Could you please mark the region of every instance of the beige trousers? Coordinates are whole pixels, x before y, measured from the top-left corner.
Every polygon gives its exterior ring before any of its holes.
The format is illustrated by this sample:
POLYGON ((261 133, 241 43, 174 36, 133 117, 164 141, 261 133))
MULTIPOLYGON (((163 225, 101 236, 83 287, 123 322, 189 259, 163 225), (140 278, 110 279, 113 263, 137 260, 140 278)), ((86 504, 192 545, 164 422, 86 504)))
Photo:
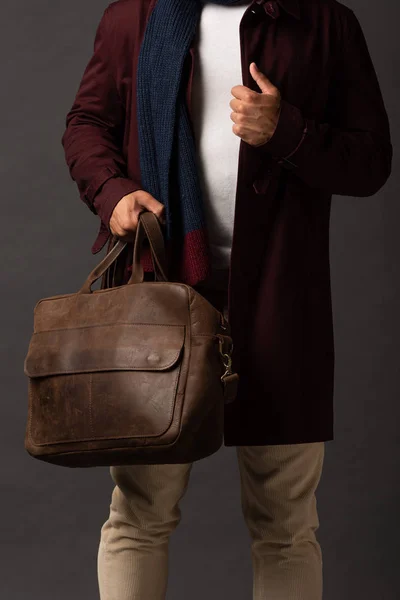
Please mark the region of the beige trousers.
MULTIPOLYGON (((325 449, 324 442, 269 446, 236 446, 241 486, 241 500, 243 515, 251 537, 251 553, 253 569, 253 600, 322 600, 322 563, 321 550, 315 534, 319 525, 315 493, 321 474, 325 449)), ((111 467, 110 472, 115 485, 111 500, 109 517, 102 526, 98 554, 98 580, 101 600, 164 600, 166 596, 168 572, 168 544, 170 535, 180 521, 179 502, 187 489, 192 463, 171 465, 138 465, 111 467)))

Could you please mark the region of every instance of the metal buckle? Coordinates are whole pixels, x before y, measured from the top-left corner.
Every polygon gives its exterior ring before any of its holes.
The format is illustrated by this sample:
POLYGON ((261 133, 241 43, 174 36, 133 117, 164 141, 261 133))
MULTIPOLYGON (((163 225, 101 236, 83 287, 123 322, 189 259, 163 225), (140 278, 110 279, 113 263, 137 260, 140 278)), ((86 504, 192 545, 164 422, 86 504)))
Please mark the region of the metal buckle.
POLYGON ((224 352, 224 339, 222 336, 218 336, 219 344, 219 350, 225 370, 224 374, 221 377, 222 382, 226 376, 232 374, 232 360, 233 342, 231 342, 230 347, 228 352, 224 352))

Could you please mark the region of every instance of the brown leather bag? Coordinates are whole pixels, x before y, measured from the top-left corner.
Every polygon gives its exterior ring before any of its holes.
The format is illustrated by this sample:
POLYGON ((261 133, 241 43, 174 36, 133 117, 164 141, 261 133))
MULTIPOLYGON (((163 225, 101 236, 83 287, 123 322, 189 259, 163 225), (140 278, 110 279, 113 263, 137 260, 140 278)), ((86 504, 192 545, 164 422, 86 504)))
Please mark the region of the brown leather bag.
POLYGON ((140 215, 133 251, 132 274, 127 284, 96 290, 91 289, 92 284, 108 270, 127 245, 120 239, 92 271, 79 292, 40 299, 34 309, 34 327, 23 369, 29 380, 28 417, 25 436, 25 449, 33 458, 68 467, 106 466, 124 464, 151 464, 188 463, 213 454, 222 446, 224 403, 235 399, 238 377, 231 369, 232 341, 229 324, 222 314, 191 286, 166 280, 164 239, 158 220, 150 211, 140 215), (150 244, 155 276, 155 281, 145 281, 140 256, 146 237, 150 244))

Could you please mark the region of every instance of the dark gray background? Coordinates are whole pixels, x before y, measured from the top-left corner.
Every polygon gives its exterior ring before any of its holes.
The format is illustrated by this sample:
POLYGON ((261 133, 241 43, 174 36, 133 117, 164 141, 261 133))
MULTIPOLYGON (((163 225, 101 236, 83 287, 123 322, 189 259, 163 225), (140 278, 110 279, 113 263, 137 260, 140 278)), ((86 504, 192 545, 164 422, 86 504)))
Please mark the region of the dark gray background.
MULTIPOLYGON (((1 284, 1 426, 1 558, 0 597, 5 600, 97 600, 96 560, 100 528, 108 513, 112 484, 107 467, 87 470, 57 467, 32 459, 24 450, 23 443, 27 406, 27 381, 23 372, 23 362, 32 330, 34 305, 39 298, 76 291, 103 254, 91 256, 90 247, 98 231, 98 220, 83 204, 66 168, 61 142, 65 116, 73 101, 82 73, 92 52, 95 30, 107 2, 100 0, 57 2, 50 0, 3 0, 1 10, 1 151, 0 158, 2 203, 1 284)), ((331 263, 335 329, 336 373, 335 386, 336 440, 327 444, 325 467, 319 491, 320 539, 324 551, 325 600, 397 600, 400 596, 398 572, 399 546, 399 355, 399 308, 400 206, 396 146, 399 130, 399 42, 397 1, 382 0, 378 3, 347 1, 361 22, 379 78, 390 120, 395 152, 392 177, 374 198, 334 197, 331 224, 331 263)), ((218 453, 194 465, 188 491, 182 502, 182 522, 171 538, 169 600, 221 599, 251 600, 252 578, 248 534, 242 519, 235 448, 223 448, 218 453)))

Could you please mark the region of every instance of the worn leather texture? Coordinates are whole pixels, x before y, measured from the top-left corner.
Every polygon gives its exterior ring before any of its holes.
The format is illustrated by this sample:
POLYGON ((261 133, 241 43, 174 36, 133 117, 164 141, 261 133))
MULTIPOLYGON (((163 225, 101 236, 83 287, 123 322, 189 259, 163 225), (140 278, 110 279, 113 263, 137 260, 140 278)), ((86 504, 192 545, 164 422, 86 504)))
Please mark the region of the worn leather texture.
POLYGON ((28 378, 28 416, 25 435, 25 450, 35 458, 55 464, 71 467, 108 466, 122 464, 158 464, 191 462, 210 455, 219 449, 223 441, 224 403, 234 400, 238 375, 226 371, 226 361, 232 349, 229 324, 221 312, 196 290, 188 285, 166 280, 160 242, 153 213, 143 213, 140 218, 135 252, 138 257, 146 223, 151 247, 157 251, 158 276, 163 280, 143 281, 143 273, 134 269, 128 284, 93 290, 90 286, 111 267, 126 245, 120 240, 97 266, 77 293, 54 296, 39 300, 34 309, 34 327, 24 365, 24 371, 28 378))

